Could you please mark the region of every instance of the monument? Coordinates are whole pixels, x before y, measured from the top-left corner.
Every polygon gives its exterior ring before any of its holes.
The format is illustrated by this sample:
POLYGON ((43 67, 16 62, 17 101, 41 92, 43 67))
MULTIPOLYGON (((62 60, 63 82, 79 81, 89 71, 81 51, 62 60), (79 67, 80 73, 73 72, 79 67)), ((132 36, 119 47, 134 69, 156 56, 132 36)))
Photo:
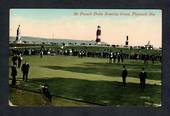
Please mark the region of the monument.
POLYGON ((19 24, 17 30, 16 41, 15 39, 14 43, 21 44, 22 43, 21 36, 20 26, 19 24))
POLYGON ((96 44, 99 44, 101 41, 101 37, 100 39, 101 33, 101 27, 99 26, 97 26, 96 37, 96 44))

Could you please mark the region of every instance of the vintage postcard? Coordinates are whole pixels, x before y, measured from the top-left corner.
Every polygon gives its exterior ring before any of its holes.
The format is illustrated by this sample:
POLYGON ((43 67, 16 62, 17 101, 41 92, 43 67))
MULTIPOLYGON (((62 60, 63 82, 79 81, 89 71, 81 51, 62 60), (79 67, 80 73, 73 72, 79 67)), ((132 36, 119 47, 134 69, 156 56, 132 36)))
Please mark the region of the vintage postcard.
POLYGON ((146 10, 142 9, 10 9, 9 40, 9 106, 63 106, 107 106, 120 107, 124 106, 161 107, 162 70, 161 68, 162 56, 162 11, 159 9, 150 9, 146 10))

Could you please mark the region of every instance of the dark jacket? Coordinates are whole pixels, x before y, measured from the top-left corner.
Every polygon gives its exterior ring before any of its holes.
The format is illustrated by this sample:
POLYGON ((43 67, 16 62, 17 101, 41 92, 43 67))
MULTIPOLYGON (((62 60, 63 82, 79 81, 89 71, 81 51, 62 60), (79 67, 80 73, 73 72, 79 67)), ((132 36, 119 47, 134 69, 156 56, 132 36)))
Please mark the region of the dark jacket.
POLYGON ((147 76, 146 72, 142 72, 142 70, 139 74, 140 79, 145 79, 147 76))
POLYGON ((17 75, 17 71, 16 67, 12 66, 11 69, 12 69, 11 74, 11 76, 16 76, 17 75))
POLYGON ((128 72, 125 68, 122 72, 122 77, 127 77, 128 73, 128 72))
POLYGON ((29 68, 30 68, 29 64, 26 64, 24 63, 21 68, 21 69, 24 73, 28 73, 29 72, 29 68))

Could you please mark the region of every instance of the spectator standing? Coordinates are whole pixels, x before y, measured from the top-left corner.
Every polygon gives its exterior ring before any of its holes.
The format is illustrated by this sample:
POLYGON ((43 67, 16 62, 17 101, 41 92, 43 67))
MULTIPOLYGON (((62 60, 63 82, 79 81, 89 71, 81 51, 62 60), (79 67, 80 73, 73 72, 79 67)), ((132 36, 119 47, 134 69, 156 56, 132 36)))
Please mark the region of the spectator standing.
POLYGON ((124 88, 126 85, 126 78, 128 74, 128 72, 125 66, 126 65, 123 65, 122 78, 124 88))
POLYGON ((21 64, 23 57, 22 59, 21 53, 18 57, 18 68, 20 68, 21 64))
POLYGON ((145 87, 146 80, 147 74, 144 70, 144 68, 141 69, 143 70, 139 73, 140 83, 140 87, 144 89, 145 87))
POLYGON ((12 85, 15 86, 16 86, 16 80, 17 72, 16 65, 13 65, 11 68, 12 72, 11 70, 12 81, 12 85))
POLYGON ((30 66, 26 61, 22 66, 21 71, 22 69, 23 77, 23 81, 27 81, 28 79, 28 75, 30 67, 30 66))

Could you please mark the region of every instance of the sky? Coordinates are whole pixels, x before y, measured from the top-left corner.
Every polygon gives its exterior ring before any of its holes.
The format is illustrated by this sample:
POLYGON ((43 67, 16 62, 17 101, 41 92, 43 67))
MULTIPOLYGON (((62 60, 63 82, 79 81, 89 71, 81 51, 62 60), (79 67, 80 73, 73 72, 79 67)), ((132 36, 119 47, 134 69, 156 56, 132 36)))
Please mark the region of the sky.
POLYGON ((100 25, 101 27, 101 41, 109 44, 124 45, 127 35, 129 38, 129 45, 134 46, 141 46, 145 45, 149 42, 155 47, 162 47, 162 11, 158 9, 157 10, 153 9, 146 10, 146 9, 117 9, 10 9, 10 14, 9 29, 10 36, 16 36, 16 32, 18 25, 21 25, 21 36, 27 36, 40 37, 52 39, 64 39, 87 40, 96 40, 96 34, 97 26, 100 25))

